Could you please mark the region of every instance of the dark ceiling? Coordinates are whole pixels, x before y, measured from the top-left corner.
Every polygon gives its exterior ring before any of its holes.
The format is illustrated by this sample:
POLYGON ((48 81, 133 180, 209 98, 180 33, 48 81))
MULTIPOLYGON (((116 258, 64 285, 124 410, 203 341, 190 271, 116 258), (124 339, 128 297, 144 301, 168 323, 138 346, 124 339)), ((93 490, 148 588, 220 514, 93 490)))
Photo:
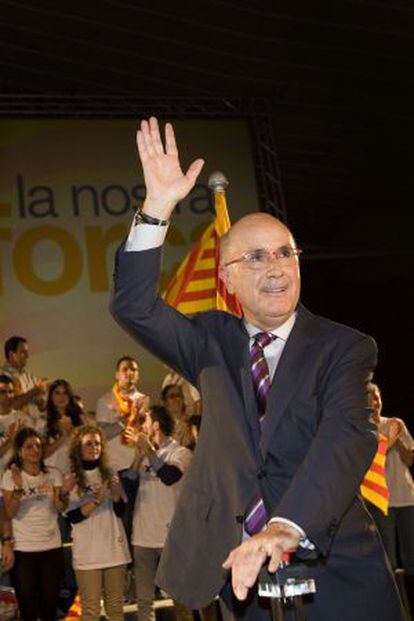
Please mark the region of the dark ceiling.
MULTIPOLYGON (((130 96, 159 98, 160 102, 169 97, 268 98, 271 112, 289 219, 302 243, 316 254, 326 251, 337 261, 308 268, 314 287, 304 292, 312 301, 324 295, 323 310, 345 320, 354 319, 347 299, 366 299, 356 323, 383 339, 390 322, 408 326, 407 291, 412 279, 406 266, 412 254, 411 232, 414 186, 412 179, 412 145, 414 137, 414 3, 410 0, 299 2, 292 0, 198 0, 187 1, 99 0, 1 0, 0 41, 1 95, 130 96), (368 298, 378 311, 378 322, 372 319, 368 298), (320 276, 315 287, 315 274, 320 276)), ((401 350, 390 346, 392 364, 396 364, 401 350)))

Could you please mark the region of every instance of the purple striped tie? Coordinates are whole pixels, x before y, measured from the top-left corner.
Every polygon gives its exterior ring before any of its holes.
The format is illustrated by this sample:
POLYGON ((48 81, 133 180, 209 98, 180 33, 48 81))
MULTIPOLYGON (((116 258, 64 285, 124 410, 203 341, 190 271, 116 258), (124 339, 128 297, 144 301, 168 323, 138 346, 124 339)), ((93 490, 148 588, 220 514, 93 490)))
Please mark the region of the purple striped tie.
POLYGON ((264 348, 272 342, 276 337, 275 335, 264 332, 260 332, 254 336, 254 343, 250 351, 250 360, 252 377, 255 389, 259 412, 261 418, 265 412, 267 395, 271 384, 268 365, 264 353, 264 348))
MULTIPOLYGON (((264 332, 260 332, 254 336, 254 343, 250 351, 250 358, 252 378, 255 389, 261 423, 264 417, 266 406, 266 400, 271 384, 268 365, 264 353, 264 348, 272 342, 277 336, 264 332)), ((258 491, 250 503, 246 516, 244 526, 246 531, 249 535, 253 535, 261 531, 267 520, 267 514, 260 491, 258 491)))

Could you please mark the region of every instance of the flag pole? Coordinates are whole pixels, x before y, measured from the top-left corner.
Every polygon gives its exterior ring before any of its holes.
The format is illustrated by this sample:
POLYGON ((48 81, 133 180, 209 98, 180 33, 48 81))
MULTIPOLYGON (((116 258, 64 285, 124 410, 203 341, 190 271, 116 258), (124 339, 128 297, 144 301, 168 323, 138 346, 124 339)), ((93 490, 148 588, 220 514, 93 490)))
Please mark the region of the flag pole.
POLYGON ((216 216, 214 223, 214 233, 216 237, 215 257, 216 269, 216 309, 232 313, 238 316, 242 316, 242 309, 237 299, 234 294, 229 294, 219 272, 220 256, 220 238, 228 233, 231 226, 226 200, 226 189, 229 183, 225 175, 220 171, 215 171, 209 176, 208 185, 214 196, 214 203, 216 216))

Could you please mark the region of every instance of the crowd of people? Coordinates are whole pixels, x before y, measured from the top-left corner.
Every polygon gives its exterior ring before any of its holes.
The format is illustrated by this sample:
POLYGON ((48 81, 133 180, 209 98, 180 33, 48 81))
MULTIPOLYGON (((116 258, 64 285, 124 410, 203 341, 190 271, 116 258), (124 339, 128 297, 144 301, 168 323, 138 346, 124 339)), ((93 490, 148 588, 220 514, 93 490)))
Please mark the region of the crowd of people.
MULTIPOLYGON (((201 403, 198 392, 174 372, 169 371, 161 387, 159 404, 151 404, 148 396, 139 390, 139 368, 137 360, 129 356, 122 357, 116 364, 114 385, 97 401, 96 412, 86 412, 81 399, 66 380, 58 379, 50 383, 28 372, 28 342, 22 337, 11 337, 5 344, 6 361, 0 371, 0 465, 2 478, 0 512, 3 572, 9 572, 17 596, 22 621, 56 620, 60 590, 67 574, 62 544, 70 542, 71 553, 68 557, 76 576, 69 603, 77 591, 80 595, 85 621, 100 619, 102 598, 109 621, 122 620, 126 573, 132 567, 140 621, 154 621, 155 574, 179 493, 181 480, 191 462, 200 426, 201 403)), ((414 574, 414 552, 411 527, 414 502, 414 486, 409 469, 413 459, 414 443, 402 419, 383 417, 381 394, 377 384, 370 383, 372 418, 388 440, 387 477, 390 494, 390 509, 388 518, 372 504, 369 508, 378 526, 393 569, 402 565, 410 577, 414 574)), ((176 601, 177 619, 189 621, 193 613, 176 601)))
MULTIPOLYGON (((201 405, 198 392, 170 369, 160 389, 159 403, 151 403, 149 397, 138 389, 139 369, 137 359, 125 355, 115 364, 115 380, 110 390, 98 399, 95 411, 85 411, 81 397, 75 394, 68 380, 60 379, 50 382, 35 377, 28 369, 29 348, 26 338, 15 336, 5 342, 5 363, 0 369, 0 453, 1 487, 0 516, 3 572, 8 572, 17 597, 21 621, 52 621, 65 614, 59 594, 69 586, 68 606, 75 595, 79 593, 84 621, 97 621, 101 614, 101 599, 109 621, 123 620, 123 606, 126 593, 126 575, 134 575, 140 621, 154 621, 155 572, 173 514, 183 477, 191 461, 198 434, 201 405)), ((175 601, 177 617, 186 620, 192 618, 192 612, 175 601)))

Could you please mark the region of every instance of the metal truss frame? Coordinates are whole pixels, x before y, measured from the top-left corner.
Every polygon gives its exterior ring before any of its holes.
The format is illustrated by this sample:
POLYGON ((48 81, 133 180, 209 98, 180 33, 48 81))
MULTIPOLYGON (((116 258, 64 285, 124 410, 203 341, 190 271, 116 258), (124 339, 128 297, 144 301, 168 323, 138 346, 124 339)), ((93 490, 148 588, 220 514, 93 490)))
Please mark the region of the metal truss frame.
POLYGON ((270 104, 267 98, 200 98, 176 97, 168 98, 154 97, 94 96, 61 96, 27 95, 17 94, 15 95, 0 95, 0 118, 26 119, 43 118, 103 119, 120 118, 140 118, 151 115, 163 118, 236 119, 245 119, 249 124, 259 204, 261 210, 271 213, 286 223, 287 215, 276 149, 270 104))

